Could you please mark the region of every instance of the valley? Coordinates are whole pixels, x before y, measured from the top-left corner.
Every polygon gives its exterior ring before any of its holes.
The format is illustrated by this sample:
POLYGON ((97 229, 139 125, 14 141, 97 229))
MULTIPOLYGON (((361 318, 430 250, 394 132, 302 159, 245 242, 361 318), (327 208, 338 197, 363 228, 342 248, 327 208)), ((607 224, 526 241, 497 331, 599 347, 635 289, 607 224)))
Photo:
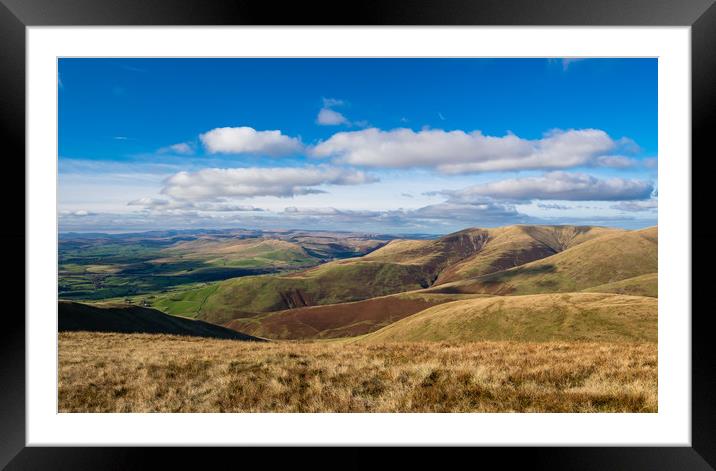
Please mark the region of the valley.
MULTIPOLYGON (((403 238, 388 235, 294 231, 266 233, 233 231, 80 237, 67 237, 61 241, 60 274, 60 331, 62 409, 76 411, 193 411, 214 410, 237 411, 654 411, 656 407, 656 356, 658 313, 658 227, 630 230, 585 226, 518 226, 471 228, 444 236, 403 238), (127 395, 114 403, 80 398, 87 374, 74 369, 75 358, 113 358, 137 350, 154 366, 141 375, 99 386, 98 397, 119 386, 127 395), (611 351, 619 363, 643 362, 637 379, 615 379, 621 374, 605 364, 597 351, 611 351), (193 385, 204 368, 214 372, 211 380, 234 385, 225 393, 200 393, 193 385), (144 401, 141 382, 156 379, 176 385, 169 396, 144 401), (102 276, 104 288, 76 287, 102 276), (430 406, 415 394, 436 395, 442 399, 430 406), (628 387, 637 396, 611 395, 618 388, 628 387), (572 355, 582 374, 564 362, 564 355, 572 355), (270 391, 268 398, 254 397, 262 387, 270 391), (177 356, 158 356, 160 350, 177 352, 177 356), (441 367, 440 359, 461 365, 441 367), (170 398, 188 393, 180 402, 170 398), (312 400, 302 391, 314 391, 312 400)), ((102 361, 93 374, 121 378, 123 367, 102 361)))

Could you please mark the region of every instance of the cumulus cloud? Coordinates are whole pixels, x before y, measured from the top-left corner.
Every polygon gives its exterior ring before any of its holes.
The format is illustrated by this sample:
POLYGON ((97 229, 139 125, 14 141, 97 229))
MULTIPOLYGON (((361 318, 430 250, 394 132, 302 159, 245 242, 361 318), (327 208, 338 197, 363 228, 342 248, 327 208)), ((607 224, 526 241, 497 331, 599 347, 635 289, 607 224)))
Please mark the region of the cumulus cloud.
POLYGON ((322 108, 319 113, 316 119, 317 124, 322 125, 336 125, 347 124, 348 122, 347 118, 341 113, 331 109, 327 108, 322 108))
MULTIPOLYGON (((510 134, 501 137, 484 135, 479 131, 467 132, 460 130, 448 131, 436 129, 425 129, 417 132, 406 128, 384 131, 374 127, 358 131, 340 132, 319 143, 309 151, 312 156, 319 158, 330 158, 342 163, 360 166, 394 168, 424 167, 435 168, 441 172, 450 174, 533 169, 555 169, 589 165, 600 165, 598 158, 606 155, 619 146, 619 142, 614 140, 604 131, 596 129, 566 130, 553 130, 539 139, 529 140, 510 134)), ((622 159, 602 159, 601 165, 623 164, 622 159)))
POLYGON ((323 97, 323 106, 316 119, 317 124, 326 126, 347 125, 351 124, 349 120, 341 113, 332 109, 335 107, 342 106, 346 103, 342 100, 333 98, 327 98, 323 97))
POLYGON ((524 201, 531 200, 607 201, 632 200, 649 199, 654 187, 653 183, 641 180, 616 178, 602 179, 582 173, 572 173, 556 171, 537 176, 507 179, 496 181, 470 187, 457 191, 446 191, 442 192, 453 199, 462 200, 469 200, 475 197, 482 197, 486 196, 499 199, 524 201))
POLYGON ((334 208, 316 208, 306 209, 300 208, 285 213, 281 216, 289 220, 295 225, 330 228, 335 227, 368 230, 374 230, 381 227, 400 232, 411 230, 434 232, 439 228, 449 227, 441 231, 448 232, 471 226, 495 226, 533 221, 534 219, 508 208, 488 207, 481 205, 450 203, 445 202, 416 209, 405 209, 378 211, 338 210, 334 208))
POLYGON ((485 199, 481 201, 465 202, 451 200, 422 207, 405 213, 407 217, 429 220, 449 220, 460 221, 470 225, 495 225, 519 223, 528 221, 529 217, 518 212, 513 205, 485 199))
POLYGON ((286 207, 283 215, 294 218, 299 217, 311 217, 324 223, 351 223, 359 226, 371 223, 384 225, 414 227, 437 222, 446 222, 467 225, 492 225, 511 224, 529 221, 533 219, 518 212, 513 205, 493 200, 489 198, 482 198, 478 201, 464 202, 450 200, 413 209, 375 210, 356 210, 338 209, 331 207, 308 208, 304 207, 286 207))
POLYGON ((239 168, 231 169, 209 168, 194 172, 180 172, 168 178, 161 193, 177 200, 200 201, 210 201, 225 197, 246 198, 262 196, 291 197, 297 195, 325 192, 315 187, 323 185, 355 185, 375 182, 379 180, 361 171, 321 166, 296 168, 239 168))
POLYGON ((211 130, 198 136, 209 153, 250 154, 262 154, 270 156, 280 156, 298 153, 304 148, 299 139, 285 135, 279 130, 258 131, 250 127, 224 127, 211 130))
POLYGON ((595 159, 595 165, 600 167, 621 168, 627 168, 635 166, 635 160, 631 158, 625 156, 613 155, 608 155, 606 156, 600 156, 595 159))
POLYGON ((647 158, 643 159, 643 165, 648 168, 652 169, 656 169, 658 166, 658 159, 655 157, 649 157, 651 158, 647 158))
POLYGON ((189 143, 183 142, 184 143, 179 143, 164 147, 159 149, 158 153, 173 153, 187 155, 194 153, 194 149, 189 143))

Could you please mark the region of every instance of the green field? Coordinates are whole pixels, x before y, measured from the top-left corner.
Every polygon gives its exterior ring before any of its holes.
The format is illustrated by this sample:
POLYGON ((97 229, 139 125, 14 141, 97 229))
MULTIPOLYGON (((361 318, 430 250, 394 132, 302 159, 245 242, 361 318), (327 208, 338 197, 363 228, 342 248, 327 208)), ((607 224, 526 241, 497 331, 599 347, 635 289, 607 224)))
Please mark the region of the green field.
MULTIPOLYGON (((58 260, 58 291, 61 299, 84 300, 92 301, 130 297, 153 296, 166 312, 196 316, 197 303, 194 299, 193 288, 198 284, 256 275, 294 271, 312 267, 331 259, 363 254, 384 242, 364 238, 344 239, 326 236, 318 241, 311 239, 303 245, 293 240, 290 234, 277 238, 198 233, 194 235, 173 236, 133 235, 124 236, 68 237, 60 238, 58 260), (176 289, 184 287, 191 288, 186 299, 177 299, 176 289)), ((302 241, 306 238, 301 234, 297 238, 302 241)))

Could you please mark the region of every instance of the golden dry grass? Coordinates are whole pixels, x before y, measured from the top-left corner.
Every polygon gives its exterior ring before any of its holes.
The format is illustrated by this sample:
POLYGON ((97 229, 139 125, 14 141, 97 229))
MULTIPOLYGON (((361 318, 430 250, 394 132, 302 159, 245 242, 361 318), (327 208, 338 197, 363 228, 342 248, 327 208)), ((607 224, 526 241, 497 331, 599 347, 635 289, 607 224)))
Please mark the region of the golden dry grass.
POLYGON ((436 342, 366 345, 344 342, 285 342, 259 343, 146 334, 60 333, 59 338, 59 412, 505 412, 657 412, 657 347, 655 343, 503 342, 456 343, 436 342))
POLYGON ((502 340, 519 341, 583 341, 606 342, 632 341, 637 342, 656 342, 658 332, 658 300, 652 297, 620 295, 605 293, 562 293, 515 296, 499 296, 460 300, 437 305, 392 323, 381 329, 363 337, 360 341, 376 343, 403 341, 498 341, 502 340))

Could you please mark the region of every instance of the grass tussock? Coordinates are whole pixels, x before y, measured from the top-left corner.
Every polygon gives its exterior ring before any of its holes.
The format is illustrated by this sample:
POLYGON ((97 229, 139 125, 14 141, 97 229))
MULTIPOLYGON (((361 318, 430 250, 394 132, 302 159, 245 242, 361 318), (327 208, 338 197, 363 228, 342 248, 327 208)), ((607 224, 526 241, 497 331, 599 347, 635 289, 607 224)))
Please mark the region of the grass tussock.
POLYGON ((387 343, 368 346, 343 342, 286 342, 256 343, 162 335, 78 333, 59 334, 59 412, 657 412, 657 347, 656 343, 504 342, 448 343, 442 342, 387 343))

